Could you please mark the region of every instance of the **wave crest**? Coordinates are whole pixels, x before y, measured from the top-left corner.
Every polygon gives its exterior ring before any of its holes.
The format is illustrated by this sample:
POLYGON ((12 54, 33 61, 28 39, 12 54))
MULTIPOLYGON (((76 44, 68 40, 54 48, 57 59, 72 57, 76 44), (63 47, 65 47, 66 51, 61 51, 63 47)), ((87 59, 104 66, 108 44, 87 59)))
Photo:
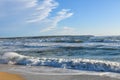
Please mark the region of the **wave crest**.
POLYGON ((17 53, 13 52, 10 52, 3 54, 2 58, 0 60, 1 63, 10 64, 23 65, 38 66, 48 66, 62 68, 72 69, 81 70, 95 71, 106 72, 115 72, 120 73, 120 63, 116 62, 104 61, 97 60, 83 59, 82 58, 76 59, 72 59, 56 58, 38 58, 27 56, 21 55, 17 53))

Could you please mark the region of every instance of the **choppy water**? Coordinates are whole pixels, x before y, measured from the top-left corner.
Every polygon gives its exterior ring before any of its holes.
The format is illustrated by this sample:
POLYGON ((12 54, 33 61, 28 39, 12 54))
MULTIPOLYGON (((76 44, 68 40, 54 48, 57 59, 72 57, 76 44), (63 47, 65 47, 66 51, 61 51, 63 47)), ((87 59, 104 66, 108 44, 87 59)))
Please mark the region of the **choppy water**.
POLYGON ((80 70, 94 71, 107 72, 115 72, 120 73, 120 36, 47 36, 45 37, 33 37, 15 38, 1 38, 0 41, 0 56, 1 54, 0 62, 3 63, 7 63, 12 62, 18 65, 25 65, 42 66, 49 66, 61 68, 75 69, 80 70))

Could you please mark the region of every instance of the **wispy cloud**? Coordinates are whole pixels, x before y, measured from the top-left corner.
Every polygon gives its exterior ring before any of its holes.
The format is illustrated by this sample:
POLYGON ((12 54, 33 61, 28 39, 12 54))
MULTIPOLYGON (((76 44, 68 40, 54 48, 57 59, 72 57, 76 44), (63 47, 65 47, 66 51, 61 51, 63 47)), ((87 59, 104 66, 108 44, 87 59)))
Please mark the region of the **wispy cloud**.
POLYGON ((13 13, 20 12, 23 14, 24 12, 24 16, 25 14, 28 19, 28 22, 34 22, 39 21, 49 16, 50 12, 52 12, 53 9, 57 7, 58 3, 53 0, 0 0, 0 10, 5 13, 9 12, 13 13), (28 12, 30 13, 27 13, 28 12))
MULTIPOLYGON (((11 23, 6 25, 10 25, 13 24, 12 27, 13 25, 15 29, 16 30, 20 28, 17 28, 22 26, 16 26, 18 24, 20 24, 24 26, 21 30, 24 30, 24 27, 26 27, 26 25, 31 26, 32 24, 32 29, 34 25, 35 30, 40 29, 39 32, 40 33, 44 33, 49 32, 53 30, 55 31, 55 30, 59 33, 61 34, 72 33, 72 30, 74 33, 74 29, 69 27, 59 26, 58 28, 58 26, 59 22, 63 21, 63 20, 68 18, 72 16, 73 14, 74 13, 69 10, 71 9, 63 9, 58 12, 54 13, 56 15, 52 16, 51 15, 51 14, 55 8, 56 9, 60 4, 56 1, 58 0, 0 0, 0 17, 4 17, 2 18, 10 21, 8 22, 11 23), (62 32, 58 32, 60 28, 59 27, 61 27, 62 32), (14 26, 14 22, 15 24, 14 26)), ((8 28, 11 29, 13 28, 8 28)))
POLYGON ((49 21, 45 23, 50 24, 45 26, 47 27, 40 31, 42 32, 46 32, 54 29, 57 28, 58 23, 63 20, 72 16, 74 14, 72 12, 68 12, 71 10, 63 9, 62 10, 58 12, 56 16, 51 19, 47 20, 49 21))
POLYGON ((58 3, 53 0, 44 0, 40 2, 35 6, 35 11, 31 16, 30 14, 30 18, 26 21, 31 23, 34 22, 39 22, 44 19, 46 19, 49 15, 51 11, 52 13, 52 10, 56 8, 58 4, 58 3))

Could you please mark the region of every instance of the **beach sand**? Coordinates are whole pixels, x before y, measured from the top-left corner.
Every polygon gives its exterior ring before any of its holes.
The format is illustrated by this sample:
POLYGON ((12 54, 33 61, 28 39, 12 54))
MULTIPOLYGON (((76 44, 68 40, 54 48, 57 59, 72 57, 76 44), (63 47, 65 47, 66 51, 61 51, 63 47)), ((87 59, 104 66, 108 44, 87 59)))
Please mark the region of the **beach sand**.
POLYGON ((42 74, 35 74, 31 73, 33 74, 30 73, 18 71, 12 71, 11 68, 15 68, 19 66, 11 65, 4 65, 0 64, 0 72, 7 72, 9 73, 2 73, 2 74, 0 77, 0 80, 4 80, 5 79, 1 79, 3 76, 2 75, 4 75, 5 74, 6 77, 9 77, 11 75, 19 77, 19 79, 6 79, 9 80, 23 80, 24 77, 25 79, 26 80, 120 80, 120 79, 115 78, 111 78, 103 75, 102 76, 92 75, 80 75, 82 74, 78 75, 79 74, 73 75, 63 75, 65 74, 58 75, 54 74, 54 76, 52 73, 48 75, 42 74), (8 74, 11 73, 13 74, 8 74), (21 76, 23 77, 20 77, 21 76))
POLYGON ((0 80, 24 80, 20 75, 8 73, 9 72, 0 72, 0 80))

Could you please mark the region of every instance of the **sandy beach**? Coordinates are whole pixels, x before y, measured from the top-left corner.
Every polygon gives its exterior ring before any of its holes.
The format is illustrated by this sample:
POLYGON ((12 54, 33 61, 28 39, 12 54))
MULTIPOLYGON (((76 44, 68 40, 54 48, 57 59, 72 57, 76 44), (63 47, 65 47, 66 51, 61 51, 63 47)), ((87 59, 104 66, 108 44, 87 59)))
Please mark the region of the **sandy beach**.
POLYGON ((25 80, 19 75, 10 73, 4 72, 0 72, 0 80, 25 80))
POLYGON ((2 75, 6 76, 7 77, 11 76, 12 75, 14 79, 8 79, 11 80, 25 80, 23 79, 28 80, 120 80, 118 79, 112 78, 102 75, 104 76, 90 75, 77 75, 79 74, 74 75, 70 75, 69 74, 67 75, 63 75, 65 74, 61 75, 63 74, 59 75, 52 74, 52 73, 48 75, 42 74, 35 74, 25 73, 18 71, 12 71, 11 68, 14 68, 18 66, 12 65, 4 65, 0 64, 0 72, 8 72, 6 73, 0 73, 0 80, 8 80, 6 79, 2 79, 2 75), (10 73, 12 74, 9 74, 10 73), (14 78, 15 77, 17 78, 14 78))

